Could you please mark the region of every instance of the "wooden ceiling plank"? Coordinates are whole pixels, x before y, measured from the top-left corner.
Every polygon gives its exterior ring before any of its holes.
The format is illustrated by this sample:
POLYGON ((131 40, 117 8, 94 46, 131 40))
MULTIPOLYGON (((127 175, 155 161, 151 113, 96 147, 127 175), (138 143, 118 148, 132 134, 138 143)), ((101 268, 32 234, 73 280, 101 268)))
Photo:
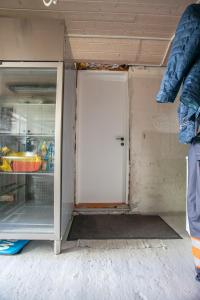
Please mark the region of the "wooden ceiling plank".
POLYGON ((118 49, 118 51, 129 52, 137 52, 141 42, 141 51, 144 53, 153 53, 158 55, 164 53, 165 50, 167 45, 167 41, 162 41, 158 42, 152 41, 144 41, 136 40, 115 40, 113 39, 112 41, 105 39, 84 39, 78 38, 76 39, 69 39, 69 42, 73 50, 78 50, 80 49, 86 51, 91 49, 95 49, 96 51, 109 48, 110 50, 114 49, 118 49))
POLYGON ((121 62, 122 63, 137 64, 141 63, 140 64, 144 63, 147 64, 155 64, 159 65, 161 57, 162 56, 152 56, 154 55, 148 56, 140 56, 140 58, 137 58, 135 54, 135 56, 131 54, 129 55, 124 55, 117 52, 115 53, 106 53, 106 57, 104 52, 82 52, 79 51, 74 53, 74 60, 77 61, 88 61, 88 60, 96 62, 96 61, 100 60, 106 62, 104 61, 109 60, 113 62, 113 63, 117 63, 121 62))
POLYGON ((100 23, 97 27, 97 24, 93 26, 87 24, 87 26, 72 26, 74 27, 67 26, 67 30, 68 34, 92 35, 111 35, 115 36, 119 35, 126 36, 134 36, 143 37, 141 36, 150 37, 154 37, 154 38, 158 37, 166 38, 170 38, 174 31, 174 27, 167 28, 164 26, 160 27, 142 26, 137 26, 139 27, 133 26, 128 27, 124 26, 117 26, 113 28, 109 28, 109 26, 101 26, 100 23))
POLYGON ((154 4, 152 1, 150 6, 148 3, 141 2, 143 3, 133 1, 124 3, 120 1, 116 2, 111 2, 81 1, 58 1, 58 3, 55 7, 53 4, 50 8, 46 8, 43 4, 41 0, 37 0, 31 1, 30 0, 10 1, 9 0, 5 1, 1 0, 0 5, 1 8, 22 9, 26 8, 29 9, 39 9, 49 11, 56 11, 63 12, 64 10, 70 12, 77 12, 77 11, 85 13, 88 12, 94 13, 99 12, 124 12, 126 13, 131 12, 138 13, 164 15, 162 14, 169 15, 179 15, 186 6, 193 1, 173 1, 168 4, 167 5, 168 1, 161 1, 154 4))
POLYGON ((85 12, 84 14, 80 12, 74 12, 70 13, 66 12, 65 14, 69 21, 89 21, 87 20, 94 21, 111 21, 129 23, 133 22, 142 23, 146 23, 155 24, 166 23, 164 24, 171 22, 177 23, 180 17, 178 16, 169 15, 165 15, 147 14, 149 15, 139 13, 129 12, 96 12, 95 14, 90 12, 85 12))

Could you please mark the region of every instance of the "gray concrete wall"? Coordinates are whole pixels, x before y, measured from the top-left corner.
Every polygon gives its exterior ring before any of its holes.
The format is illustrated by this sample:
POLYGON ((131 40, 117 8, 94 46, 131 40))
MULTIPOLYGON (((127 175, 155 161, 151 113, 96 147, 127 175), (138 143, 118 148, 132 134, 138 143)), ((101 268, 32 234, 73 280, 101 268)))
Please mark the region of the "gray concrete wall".
MULTIPOLYGON (((1 17, 0 20, 0 60, 8 60, 37 61, 59 61, 64 59, 64 22, 61 20, 50 19, 44 18, 43 19, 37 18, 7 18, 1 17)), ((70 52, 69 54, 69 61, 70 59, 70 52)))
POLYGON ((130 204, 133 211, 140 213, 177 212, 185 210, 185 158, 188 146, 179 144, 178 139, 177 107, 179 100, 172 104, 157 104, 155 100, 155 95, 159 88, 164 69, 162 68, 146 68, 139 67, 135 68, 130 68, 129 73, 130 118, 130 154, 131 158, 130 167, 130 204))

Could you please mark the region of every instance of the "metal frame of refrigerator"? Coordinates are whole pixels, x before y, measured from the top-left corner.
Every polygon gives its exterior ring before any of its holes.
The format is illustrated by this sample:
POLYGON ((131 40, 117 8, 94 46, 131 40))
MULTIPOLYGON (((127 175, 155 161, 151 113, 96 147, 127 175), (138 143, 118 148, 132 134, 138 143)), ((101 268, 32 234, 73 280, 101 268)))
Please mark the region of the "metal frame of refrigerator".
MULTIPOLYGON (((62 146, 62 139, 63 113, 63 100, 64 70, 64 66, 63 62, 4 62, 0 65, 0 69, 3 68, 57 68, 56 96, 56 100, 55 123, 55 155, 54 186, 54 228, 53 233, 27 232, 22 232, 18 233, 13 232, 0 232, 0 239, 17 239, 40 240, 49 240, 54 241, 54 250, 55 254, 59 254, 61 250, 61 241, 63 237, 64 233, 61 229, 62 218, 62 214, 61 210, 62 206, 62 146)), ((65 226, 66 232, 71 221, 67 220, 65 226)))

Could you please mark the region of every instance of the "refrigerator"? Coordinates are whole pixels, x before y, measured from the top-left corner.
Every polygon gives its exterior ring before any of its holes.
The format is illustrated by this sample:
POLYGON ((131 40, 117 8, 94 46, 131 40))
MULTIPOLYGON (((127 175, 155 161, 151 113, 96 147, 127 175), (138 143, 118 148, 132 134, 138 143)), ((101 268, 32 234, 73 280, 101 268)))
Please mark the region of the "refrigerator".
POLYGON ((0 65, 0 239, 10 239, 47 240, 54 241, 54 251, 57 255, 61 250, 61 243, 68 231, 72 217, 74 185, 74 148, 75 92, 75 73, 72 69, 64 67, 62 62, 5 62, 0 65))

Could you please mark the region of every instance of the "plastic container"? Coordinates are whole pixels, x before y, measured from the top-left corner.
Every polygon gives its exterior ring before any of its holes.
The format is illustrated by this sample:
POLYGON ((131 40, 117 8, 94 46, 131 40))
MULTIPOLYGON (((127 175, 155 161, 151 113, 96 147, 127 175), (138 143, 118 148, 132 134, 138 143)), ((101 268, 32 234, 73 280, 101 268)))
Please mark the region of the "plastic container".
POLYGON ((7 172, 36 172, 40 170, 41 169, 42 161, 41 157, 36 154, 32 152, 19 152, 9 151, 9 153, 4 156, 2 156, 2 162, 3 162, 0 167, 0 170, 7 172))
POLYGON ((13 161, 12 166, 13 171, 16 172, 35 172, 39 171, 41 166, 41 162, 33 162, 17 161, 13 161))

